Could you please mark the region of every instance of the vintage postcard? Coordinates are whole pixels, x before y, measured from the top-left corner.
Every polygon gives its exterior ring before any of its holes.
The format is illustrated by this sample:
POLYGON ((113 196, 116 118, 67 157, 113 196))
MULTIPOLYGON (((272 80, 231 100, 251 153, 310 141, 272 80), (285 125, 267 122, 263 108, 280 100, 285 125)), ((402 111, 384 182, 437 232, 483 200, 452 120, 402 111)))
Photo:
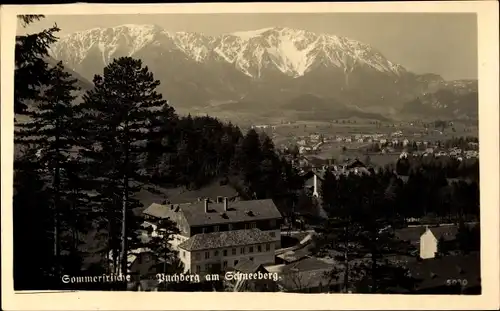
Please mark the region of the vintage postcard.
POLYGON ((352 3, 102 5, 2 6, 2 281, 4 309, 176 309, 243 310, 328 309, 498 309, 499 296, 498 2, 352 3))

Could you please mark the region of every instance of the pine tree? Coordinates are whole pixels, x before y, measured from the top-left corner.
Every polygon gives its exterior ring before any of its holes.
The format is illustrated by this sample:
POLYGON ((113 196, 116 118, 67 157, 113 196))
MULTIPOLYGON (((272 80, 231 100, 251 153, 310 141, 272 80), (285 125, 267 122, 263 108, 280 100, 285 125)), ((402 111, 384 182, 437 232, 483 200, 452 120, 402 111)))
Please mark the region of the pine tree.
POLYGON ((331 278, 342 278, 344 292, 353 290, 357 292, 383 292, 389 288, 398 286, 411 287, 411 283, 406 276, 405 269, 396 265, 388 259, 388 255, 397 255, 406 253, 394 236, 391 229, 391 219, 385 218, 388 211, 384 210, 386 185, 381 182, 382 176, 364 176, 350 175, 346 177, 340 176, 336 182, 333 174, 327 173, 322 184, 323 205, 329 216, 328 220, 320 230, 316 242, 316 251, 321 255, 330 255, 342 264, 341 268, 335 268, 329 274, 331 278))
MULTIPOLYGON (((50 28, 37 33, 16 36, 15 55, 14 94, 14 113, 22 113, 27 109, 30 102, 34 102, 40 100, 42 88, 49 84, 50 76, 48 63, 46 61, 49 46, 57 41, 55 34, 60 30, 56 25, 50 28)), ((19 20, 23 28, 34 22, 45 17, 42 15, 20 15, 19 20)))
POLYGON ((351 191, 355 191, 351 179, 341 176, 337 182, 335 177, 331 172, 327 171, 325 175, 324 181, 321 185, 321 191, 323 202, 323 206, 328 215, 328 219, 318 231, 319 234, 315 242, 315 246, 316 252, 320 255, 332 257, 342 265, 331 270, 328 274, 331 279, 342 280, 342 292, 347 292, 352 290, 354 281, 360 278, 359 261, 361 259, 358 253, 358 248, 357 241, 362 231, 357 220, 358 216, 357 204, 353 202, 356 198, 351 191))
POLYGON ((64 177, 63 167, 70 157, 71 150, 75 143, 72 129, 74 117, 72 105, 75 97, 72 93, 79 89, 75 86, 76 80, 72 79, 70 74, 65 71, 61 62, 54 67, 50 69, 48 83, 39 99, 35 108, 23 112, 30 117, 29 121, 17 125, 19 129, 15 134, 15 143, 29 147, 33 146, 40 152, 37 161, 44 167, 43 176, 47 183, 51 185, 47 190, 50 194, 54 220, 53 232, 54 236, 54 253, 56 274, 60 272, 60 259, 61 211, 66 199, 67 182, 64 177))
POLYGON ((102 211, 107 213, 110 249, 118 253, 115 237, 120 236, 120 269, 123 274, 127 274, 127 256, 129 249, 134 247, 139 243, 138 239, 139 221, 134 217, 133 209, 141 205, 133 196, 141 189, 142 185, 139 181, 144 180, 144 176, 140 175, 139 159, 146 150, 148 139, 148 135, 154 125, 153 116, 167 104, 155 90, 160 82, 154 79, 153 75, 148 68, 143 66, 141 61, 126 56, 112 61, 104 70, 103 76, 96 75, 93 80, 95 87, 84 95, 84 101, 81 106, 83 130, 81 136, 87 139, 81 154, 92 162, 94 179, 99 195, 94 198, 101 204, 102 211), (116 229, 121 226, 120 232, 116 229))
MULTIPOLYGON (((168 274, 183 273, 183 267, 182 262, 179 261, 178 252, 171 247, 170 243, 173 239, 174 235, 180 233, 174 222, 169 219, 162 219, 157 224, 157 229, 158 235, 154 237, 149 238, 144 244, 154 258, 154 263, 157 268, 155 272, 160 273, 168 274)), ((161 284, 162 290, 175 289, 175 284, 169 284, 167 281, 161 284)))

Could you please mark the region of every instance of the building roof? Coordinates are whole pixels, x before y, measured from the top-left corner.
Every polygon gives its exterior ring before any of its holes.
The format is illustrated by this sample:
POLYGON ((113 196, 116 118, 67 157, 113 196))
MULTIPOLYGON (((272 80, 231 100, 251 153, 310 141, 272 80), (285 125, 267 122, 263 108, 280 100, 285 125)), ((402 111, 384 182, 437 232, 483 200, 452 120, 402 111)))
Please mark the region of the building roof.
POLYGON ((287 265, 282 269, 282 273, 284 273, 296 271, 301 271, 322 270, 331 270, 333 267, 333 265, 317 258, 313 257, 309 257, 303 259, 287 265))
POLYGON ((224 203, 208 203, 208 213, 205 211, 204 202, 189 203, 181 204, 169 204, 163 205, 155 203, 151 204, 143 213, 157 218, 169 218, 176 222, 180 217, 184 217, 190 226, 196 226, 222 224, 228 223, 247 222, 270 219, 280 219, 282 216, 272 199, 265 200, 255 200, 228 202, 228 210, 224 211, 224 203))
MULTIPOLYGON (((413 227, 403 228, 395 230, 395 236, 399 239, 403 241, 407 241, 413 243, 419 243, 421 235, 426 232, 426 226, 419 226, 417 227, 413 227)), ((458 227, 455 225, 441 225, 443 226, 429 227, 428 228, 438 240, 442 237, 446 240, 454 240, 458 231, 458 227)))
POLYGON ((419 290, 445 286, 447 280, 467 280, 467 284, 466 287, 475 287, 481 285, 480 260, 480 254, 477 252, 469 255, 449 256, 442 257, 413 262, 407 265, 412 277, 417 279, 418 283, 417 287, 419 290))
POLYGON ((353 159, 351 160, 346 162, 345 164, 346 168, 351 169, 351 168, 362 167, 366 167, 366 165, 358 159, 353 159))
POLYGON ((264 269, 262 265, 250 260, 246 258, 242 258, 238 263, 233 269, 243 273, 254 273, 261 269, 264 269))
POLYGON ((181 214, 180 212, 182 207, 183 206, 187 204, 168 204, 164 205, 155 203, 152 203, 150 206, 143 211, 144 214, 158 218, 164 219, 169 218, 176 221, 181 214))
POLYGON ((278 257, 287 262, 296 262, 300 260, 301 261, 305 260, 312 253, 309 246, 306 246, 299 249, 291 251, 286 252, 277 256, 278 257))
POLYGON ((451 226, 450 226, 429 227, 429 229, 438 240, 442 238, 445 240, 453 240, 455 239, 458 232, 458 226, 454 225, 451 226))
POLYGON ((315 288, 321 285, 326 286, 335 284, 342 279, 341 275, 339 274, 336 279, 332 279, 328 274, 334 267, 334 265, 323 261, 316 258, 310 257, 285 266, 281 272, 280 284, 288 291, 298 291, 310 288, 315 288))
POLYGON ((396 229, 394 233, 397 238, 403 241, 405 241, 413 243, 419 243, 421 235, 426 231, 425 227, 421 226, 417 227, 410 227, 398 229, 396 229))
POLYGON ((179 245, 180 248, 190 251, 196 251, 208 249, 236 247, 246 245, 251 245, 274 242, 274 239, 270 234, 255 228, 253 229, 237 230, 229 231, 206 233, 197 234, 193 236, 179 245))
POLYGON ((181 205, 181 210, 189 225, 194 226, 221 224, 243 222, 247 222, 270 219, 277 219, 281 218, 281 214, 274 203, 272 199, 267 199, 263 200, 255 200, 228 202, 228 210, 224 211, 224 203, 209 203, 208 207, 209 213, 205 213, 204 202, 198 202, 191 204, 187 204, 181 205))

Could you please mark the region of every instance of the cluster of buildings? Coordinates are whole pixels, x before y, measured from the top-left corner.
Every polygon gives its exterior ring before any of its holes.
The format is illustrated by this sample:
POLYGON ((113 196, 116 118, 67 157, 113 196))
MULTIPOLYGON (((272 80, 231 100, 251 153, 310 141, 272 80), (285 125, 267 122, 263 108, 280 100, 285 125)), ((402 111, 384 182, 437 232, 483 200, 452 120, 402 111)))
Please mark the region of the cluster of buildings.
MULTIPOLYGON (((298 264, 298 260, 280 261, 280 254, 302 247, 300 243, 293 247, 282 248, 282 214, 272 200, 242 200, 229 185, 220 185, 216 183, 195 191, 187 191, 170 194, 168 198, 157 197, 141 213, 144 220, 140 237, 145 244, 154 237, 162 237, 165 232, 161 225, 164 220, 174 221, 179 233, 172 235, 168 242, 171 248, 176 251, 185 273, 199 275, 201 280, 208 275, 222 275, 226 272, 230 271, 244 275, 260 273, 264 275, 274 275, 275 277, 256 280, 243 279, 225 280, 226 286, 234 291, 259 291, 306 292, 322 290, 327 282, 321 277, 316 277, 333 268, 333 264, 324 262, 318 259, 309 259, 298 264), (300 266, 300 271, 296 270, 300 266)), ((131 287, 142 291, 157 290, 159 284, 153 280, 156 273, 154 255, 147 247, 133 250, 129 257, 129 272, 133 277, 134 281, 131 287)), ((334 290, 331 286, 327 290, 334 290)))
POLYGON ((432 147, 426 147, 425 150, 414 151, 412 152, 404 151, 400 153, 400 158, 408 158, 409 156, 418 157, 423 157, 432 156, 436 158, 443 157, 449 157, 454 158, 460 161, 464 159, 474 159, 472 158, 479 159, 479 150, 463 150, 456 147, 452 147, 448 149, 440 148, 436 146, 432 147))
MULTIPOLYGON (((228 271, 245 275, 251 274, 272 275, 276 276, 263 279, 235 279, 231 281, 225 281, 228 289, 234 291, 330 292, 339 292, 343 277, 331 278, 327 273, 340 266, 332 257, 321 258, 312 255, 311 246, 313 230, 297 244, 292 247, 283 245, 283 237, 282 232, 283 216, 273 200, 242 200, 236 190, 228 184, 215 183, 195 191, 181 191, 153 199, 141 213, 144 220, 141 237, 145 242, 154 237, 163 236, 162 221, 166 219, 173 221, 179 230, 168 243, 176 251, 178 258, 183 264, 184 273, 199 275, 203 281, 203 276, 216 274, 221 275, 228 271)), ((449 279, 457 278, 457 270, 461 278, 468 280, 468 285, 460 291, 473 292, 480 290, 479 254, 473 253, 468 255, 438 256, 438 243, 442 240, 450 241, 456 239, 457 225, 442 225, 433 227, 418 226, 395 229, 395 236, 413 252, 403 256, 395 254, 389 255, 388 259, 404 265, 419 282, 415 290, 420 293, 443 292, 443 284, 449 279)), ((321 200, 321 187, 327 168, 336 176, 351 174, 370 174, 371 170, 360 159, 354 159, 341 164, 317 165, 301 174, 305 181, 305 188, 311 196, 321 200)), ((131 254, 129 260, 129 271, 132 275, 139 274, 156 273, 143 266, 152 264, 152 254, 146 249, 139 249, 131 254)), ((143 279, 135 278, 139 290, 154 290, 159 285, 148 278, 143 279)))

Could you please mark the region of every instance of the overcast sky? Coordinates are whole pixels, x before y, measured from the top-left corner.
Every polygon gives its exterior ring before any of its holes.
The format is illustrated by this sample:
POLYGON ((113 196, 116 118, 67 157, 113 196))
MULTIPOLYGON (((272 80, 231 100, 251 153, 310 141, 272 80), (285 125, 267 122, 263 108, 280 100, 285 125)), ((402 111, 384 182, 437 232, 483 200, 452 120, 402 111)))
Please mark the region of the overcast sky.
POLYGON ((477 78, 477 22, 476 15, 472 13, 327 13, 280 14, 268 13, 266 14, 172 14, 150 15, 145 14, 129 15, 51 15, 19 32, 33 32, 50 26, 56 23, 61 29, 60 36, 77 31, 98 27, 110 27, 126 24, 156 24, 169 31, 185 31, 200 32, 211 35, 277 26, 293 28, 344 36, 367 43, 379 50, 391 61, 399 64, 416 73, 434 73, 442 75, 446 79, 456 79, 477 78))

